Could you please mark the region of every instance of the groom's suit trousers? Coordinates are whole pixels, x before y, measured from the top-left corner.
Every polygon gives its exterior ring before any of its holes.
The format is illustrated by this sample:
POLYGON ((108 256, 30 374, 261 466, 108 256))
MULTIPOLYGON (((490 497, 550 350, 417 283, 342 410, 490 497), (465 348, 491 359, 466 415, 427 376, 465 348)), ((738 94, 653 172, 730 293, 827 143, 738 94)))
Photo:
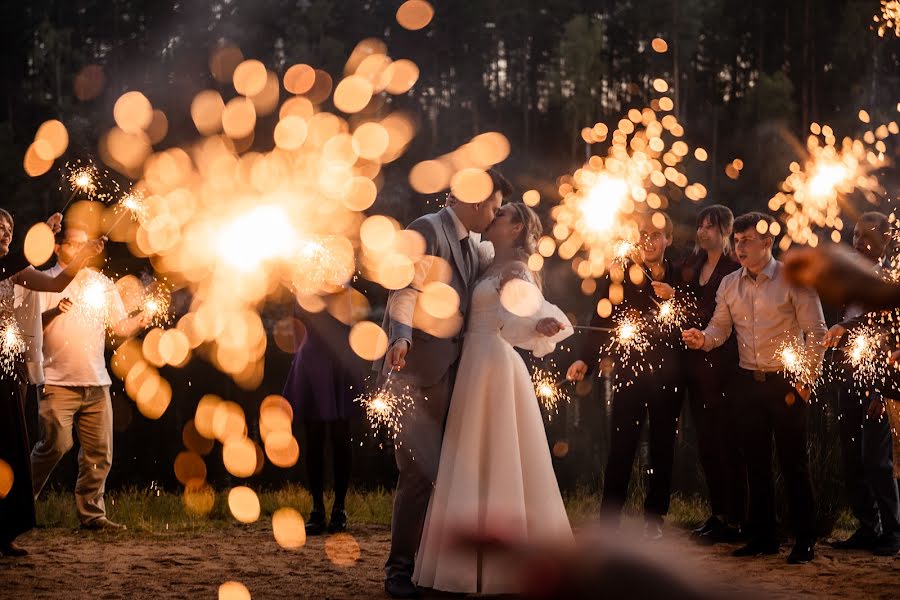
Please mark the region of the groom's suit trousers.
POLYGON ((427 509, 438 470, 444 427, 449 406, 455 369, 451 368, 433 386, 410 389, 416 404, 415 409, 408 411, 403 421, 403 426, 395 441, 395 457, 399 473, 393 506, 391 548, 385 567, 387 579, 400 574, 412 576, 415 557, 423 530, 427 509))

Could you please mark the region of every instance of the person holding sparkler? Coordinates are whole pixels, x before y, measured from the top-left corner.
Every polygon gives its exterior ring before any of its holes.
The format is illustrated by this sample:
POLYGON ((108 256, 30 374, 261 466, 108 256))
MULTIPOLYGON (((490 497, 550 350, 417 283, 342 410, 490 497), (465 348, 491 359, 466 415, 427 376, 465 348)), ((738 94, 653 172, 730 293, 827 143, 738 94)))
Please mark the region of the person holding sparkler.
MULTIPOLYGON (((854 382, 852 372, 845 372, 839 390, 841 417, 839 421, 846 486, 852 511, 861 526, 849 538, 832 544, 835 548, 872 550, 876 555, 892 556, 900 550, 900 500, 897 483, 893 474, 892 440, 889 420, 885 412, 885 399, 875 387, 876 382, 867 382, 862 386, 854 382)), ((878 212, 867 212, 860 216, 854 229, 853 246, 862 259, 874 267, 884 254, 890 239, 890 226, 887 216, 878 212)), ((848 333, 855 332, 868 321, 861 305, 852 304, 844 307, 842 322, 831 327, 824 338, 824 346, 837 348, 847 339, 848 333)), ((857 344, 876 344, 876 340, 856 336, 857 344)), ((869 360, 880 360, 877 356, 869 360)))
POLYGON ((448 283, 459 299, 459 326, 468 310, 470 291, 480 272, 478 247, 468 232, 483 233, 493 220, 504 199, 512 193, 512 186, 498 171, 490 170, 492 189, 488 198, 479 203, 463 203, 448 194, 448 205, 436 213, 428 214, 414 221, 407 229, 419 234, 425 242, 425 257, 416 263, 414 279, 409 286, 390 294, 383 327, 389 336, 389 349, 383 361, 374 366, 383 373, 394 370, 408 381, 416 402, 404 413, 402 427, 395 442, 395 456, 399 473, 393 506, 391 548, 385 567, 385 591, 394 598, 416 597, 418 592, 412 580, 416 554, 429 501, 437 473, 445 422, 451 396, 456 362, 461 352, 462 342, 459 330, 446 337, 433 336, 415 327, 414 320, 418 298, 434 265, 448 266, 448 283))
MULTIPOLYGON (((349 326, 335 317, 329 310, 314 313, 303 310, 298 304, 295 308, 296 322, 296 339, 298 344, 282 394, 292 405, 296 417, 302 424, 306 437, 305 458, 309 487, 313 502, 312 511, 306 523, 306 535, 320 535, 327 530, 332 533, 345 531, 347 527, 345 500, 350 481, 352 453, 351 442, 351 421, 361 415, 361 407, 353 400, 361 391, 364 377, 360 361, 348 344, 349 326), (330 521, 326 525, 326 511, 324 498, 326 434, 330 436, 334 477, 334 499, 330 521)), ((331 296, 328 300, 329 306, 347 305, 339 314, 352 314, 351 297, 352 290, 348 288, 331 296)))
MULTIPOLYGON (((103 251, 104 240, 89 241, 67 268, 54 275, 48 275, 31 267, 22 250, 10 250, 13 233, 13 217, 6 211, 0 208, 0 319, 4 326, 3 344, 4 354, 0 371, 0 464, 11 476, 10 487, 5 486, 0 499, 0 556, 23 556, 28 552, 15 544, 13 540, 35 526, 35 512, 30 463, 28 459, 29 445, 24 416, 24 406, 27 375, 22 354, 24 343, 13 313, 14 285, 37 291, 61 291, 68 285, 87 260, 103 251)), ((48 222, 51 229, 58 230, 62 216, 56 213, 48 222)))
MULTIPOLYGON (((732 335, 722 346, 704 354, 688 351, 682 353, 686 390, 697 437, 699 458, 708 488, 711 515, 704 525, 691 534, 700 543, 708 544, 733 541, 741 536, 741 528, 746 518, 746 469, 739 445, 733 441, 736 424, 732 392, 728 389, 738 362, 737 345, 732 335)), ((697 217, 696 242, 695 250, 680 267, 680 276, 685 291, 697 299, 697 311, 689 320, 696 326, 703 327, 711 320, 716 304, 716 293, 723 278, 740 267, 731 255, 731 237, 734 217, 730 209, 721 205, 712 205, 701 210, 697 217)))
MULTIPOLYGON (((676 433, 682 405, 682 395, 679 389, 678 347, 677 332, 664 333, 654 330, 640 332, 647 340, 647 348, 639 352, 618 352, 614 375, 619 382, 634 377, 625 384, 617 384, 612 400, 610 449, 605 472, 602 508, 607 514, 618 515, 625 503, 634 460, 644 424, 649 421, 650 471, 649 486, 645 500, 645 535, 652 540, 662 537, 663 520, 669 508, 676 433)), ((665 255, 673 240, 673 224, 668 214, 658 212, 640 217, 639 225, 642 242, 639 247, 640 263, 630 262, 624 270, 624 279, 617 283, 610 275, 606 286, 620 285, 623 290, 622 301, 609 316, 603 317, 596 313, 591 322, 592 329, 581 346, 580 359, 573 363, 566 372, 569 380, 581 381, 588 373, 590 364, 595 364, 606 342, 605 332, 612 331, 617 321, 633 313, 650 316, 657 311, 660 303, 656 298, 671 300, 678 273, 665 255)), ((619 325, 616 335, 620 338, 625 330, 619 325)), ((639 333, 628 330, 628 336, 639 333)))
MULTIPOLYGON (((787 485, 796 542, 788 559, 789 564, 806 563, 813 559, 816 537, 815 502, 810 475, 807 443, 810 388, 805 382, 793 383, 783 371, 787 367, 779 360, 779 349, 790 340, 801 338, 814 372, 820 368, 824 351, 822 340, 826 331, 821 303, 813 290, 792 285, 785 278, 783 265, 772 256, 774 236, 771 232, 772 217, 752 211, 734 221, 734 246, 742 268, 724 277, 717 292, 715 312, 705 329, 690 328, 682 333, 683 340, 690 349, 709 351, 723 345, 733 330, 737 338, 740 366, 735 381, 735 404, 740 414, 741 436, 748 467, 750 542, 734 552, 734 556, 755 556, 778 553, 780 544, 777 537, 774 481, 772 469, 772 434, 787 485)), ((809 373, 807 379, 814 379, 815 373, 809 373)))
MULTIPOLYGON (((57 463, 73 446, 72 425, 77 429, 81 447, 79 453, 79 474, 75 489, 75 501, 82 528, 120 530, 126 527, 107 519, 104 498, 105 484, 112 462, 113 413, 109 389, 111 382, 105 363, 106 332, 108 327, 119 338, 131 337, 149 324, 150 318, 142 312, 128 318, 121 298, 112 284, 101 297, 105 307, 101 312, 109 321, 102 322, 81 318, 75 312, 85 281, 86 270, 63 290, 56 292, 41 292, 40 297, 43 325, 44 382, 39 403, 42 436, 31 453, 34 498, 39 495, 57 463)), ((68 268, 89 242, 86 231, 70 226, 58 233, 55 249, 57 264, 43 273, 52 277, 68 268)))

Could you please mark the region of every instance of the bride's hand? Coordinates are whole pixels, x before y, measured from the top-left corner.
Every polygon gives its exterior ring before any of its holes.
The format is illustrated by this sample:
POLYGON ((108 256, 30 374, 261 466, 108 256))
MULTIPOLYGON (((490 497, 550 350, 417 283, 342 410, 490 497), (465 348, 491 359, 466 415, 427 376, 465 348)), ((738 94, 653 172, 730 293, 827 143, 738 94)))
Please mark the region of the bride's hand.
POLYGON ((547 317, 538 321, 535 327, 535 331, 547 337, 552 337, 567 327, 564 324, 551 317, 547 317))

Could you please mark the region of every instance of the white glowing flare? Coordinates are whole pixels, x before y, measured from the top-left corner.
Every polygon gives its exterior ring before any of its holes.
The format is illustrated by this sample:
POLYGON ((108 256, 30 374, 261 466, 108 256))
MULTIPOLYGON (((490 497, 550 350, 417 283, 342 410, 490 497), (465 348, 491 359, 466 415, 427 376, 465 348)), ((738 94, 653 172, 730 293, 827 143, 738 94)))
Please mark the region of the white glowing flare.
POLYGON ((247 213, 234 218, 219 230, 216 243, 217 254, 226 265, 243 272, 250 272, 261 267, 266 262, 279 259, 287 261, 296 250, 296 241, 300 235, 291 224, 289 216, 283 207, 272 205, 253 208, 247 213))

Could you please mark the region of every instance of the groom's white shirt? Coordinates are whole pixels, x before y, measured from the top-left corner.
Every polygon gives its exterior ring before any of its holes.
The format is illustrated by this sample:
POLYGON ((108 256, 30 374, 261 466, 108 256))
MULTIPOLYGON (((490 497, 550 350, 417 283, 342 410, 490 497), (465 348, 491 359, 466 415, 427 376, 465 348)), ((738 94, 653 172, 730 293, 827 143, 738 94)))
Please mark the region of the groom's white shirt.
MULTIPOLYGON (((388 309, 391 319, 399 323, 412 327, 415 308, 418 295, 432 267, 435 257, 426 255, 417 262, 414 269, 414 275, 410 285, 403 289, 394 291, 391 297, 388 309)), ((453 221, 460 242, 470 234, 451 206, 448 209, 453 221)), ((413 341, 404 337, 397 340, 404 340, 411 346, 413 341)))

